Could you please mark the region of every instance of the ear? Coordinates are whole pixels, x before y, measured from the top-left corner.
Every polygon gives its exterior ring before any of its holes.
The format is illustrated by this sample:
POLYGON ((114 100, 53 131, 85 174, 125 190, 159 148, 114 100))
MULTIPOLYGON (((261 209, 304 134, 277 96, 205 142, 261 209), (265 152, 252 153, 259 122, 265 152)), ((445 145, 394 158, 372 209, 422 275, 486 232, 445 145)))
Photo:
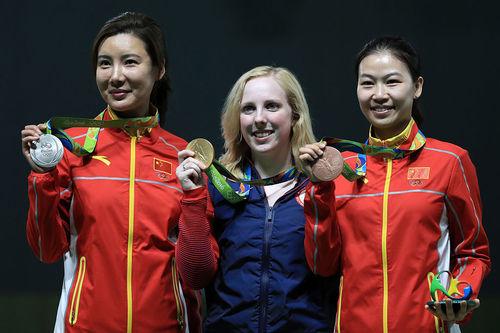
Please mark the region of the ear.
POLYGON ((163 63, 158 74, 158 80, 161 80, 165 74, 166 72, 165 64, 163 63))
POLYGON ((419 76, 421 77, 418 77, 415 83, 415 90, 414 99, 418 99, 421 95, 422 94, 424 81, 423 77, 419 76))

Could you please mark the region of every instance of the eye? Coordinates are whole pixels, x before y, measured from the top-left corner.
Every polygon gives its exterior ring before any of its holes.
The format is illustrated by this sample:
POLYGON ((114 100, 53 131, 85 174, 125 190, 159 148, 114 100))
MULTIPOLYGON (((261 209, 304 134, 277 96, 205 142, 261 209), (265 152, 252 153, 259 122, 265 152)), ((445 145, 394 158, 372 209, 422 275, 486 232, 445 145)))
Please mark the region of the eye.
POLYGON ((275 102, 267 102, 265 106, 267 110, 274 112, 279 110, 280 106, 280 104, 275 102))
POLYGON ((134 65, 138 64, 138 61, 134 59, 128 58, 130 59, 127 59, 124 61, 125 65, 134 65))
POLYGON ((372 81, 366 80, 362 80, 364 81, 360 81, 359 85, 367 87, 373 86, 374 83, 372 81))
POLYGON ((388 81, 387 79, 387 84, 390 85, 395 85, 399 83, 400 83, 400 81, 396 79, 389 79, 388 81))
POLYGON ((102 59, 98 61, 98 67, 102 68, 103 69, 110 67, 111 65, 110 61, 105 59, 102 59))
POLYGON ((255 109, 256 108, 252 105, 246 104, 248 105, 244 105, 241 109, 241 113, 248 114, 252 113, 255 109))

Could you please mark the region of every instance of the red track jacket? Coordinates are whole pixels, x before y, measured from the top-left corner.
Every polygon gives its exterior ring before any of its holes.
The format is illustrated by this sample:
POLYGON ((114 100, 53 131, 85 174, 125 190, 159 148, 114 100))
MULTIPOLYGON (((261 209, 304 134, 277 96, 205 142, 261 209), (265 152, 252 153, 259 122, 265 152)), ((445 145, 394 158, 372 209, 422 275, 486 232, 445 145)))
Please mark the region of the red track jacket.
MULTIPOLYGON (((402 159, 393 160, 367 156, 367 182, 350 182, 340 176, 336 181, 309 185, 305 201, 305 211, 307 216, 305 245, 308 264, 313 271, 321 275, 330 275, 338 272, 342 275, 338 303, 336 332, 435 332, 440 323, 423 307, 431 299, 426 273, 449 270, 461 280, 471 283, 476 298, 483 279, 490 269, 488 241, 481 223, 482 211, 478 185, 475 169, 466 151, 452 144, 428 138, 425 144, 421 149, 402 159), (334 245, 341 236, 341 251, 334 245)), ((392 140, 400 140, 401 148, 410 146, 418 130, 413 120, 404 132, 392 140)), ((344 157, 348 163, 355 162, 357 155, 345 152, 344 157)), ((451 332, 458 330, 458 325, 453 325, 451 332)))
MULTIPOLYGON (((32 172, 28 178, 28 186, 30 207, 27 222, 27 236, 29 244, 37 257, 43 262, 49 263, 64 258, 64 278, 56 322, 55 332, 185 332, 197 332, 201 329, 197 294, 191 290, 180 287, 174 256, 174 251, 182 191, 177 183, 174 171, 177 165, 177 151, 185 147, 187 142, 156 126, 142 137, 131 136, 121 129, 101 129, 95 151, 92 155, 80 158, 65 150, 63 159, 53 171, 43 174, 32 172)), ((67 132, 78 140, 84 141, 86 129, 72 129, 67 132)), ((111 113, 107 110, 103 119, 110 119, 111 113)))

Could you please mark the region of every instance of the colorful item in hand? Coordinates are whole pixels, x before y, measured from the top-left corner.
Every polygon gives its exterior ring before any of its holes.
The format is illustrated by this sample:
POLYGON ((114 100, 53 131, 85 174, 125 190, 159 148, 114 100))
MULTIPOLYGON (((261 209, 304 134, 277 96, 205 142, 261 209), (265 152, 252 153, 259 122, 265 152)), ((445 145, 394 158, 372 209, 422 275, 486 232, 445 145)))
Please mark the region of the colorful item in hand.
POLYGON ((210 180, 217 189, 226 200, 234 204, 243 201, 247 198, 251 186, 264 186, 276 184, 290 180, 298 176, 299 172, 294 166, 272 177, 261 179, 251 179, 251 168, 249 164, 245 169, 244 177, 240 178, 236 177, 219 162, 213 159, 214 151, 213 147, 208 140, 201 138, 197 138, 188 143, 186 148, 192 150, 195 154, 194 158, 205 164, 207 168, 204 170, 210 180), (227 183, 227 179, 235 182, 240 183, 240 188, 237 192, 227 183), (205 157, 211 156, 210 159, 205 157))
POLYGON ((452 273, 449 271, 442 271, 435 275, 431 272, 428 273, 428 278, 430 282, 430 290, 431 296, 434 301, 439 301, 438 296, 438 290, 447 297, 452 300, 458 301, 467 300, 472 296, 472 288, 470 284, 464 281, 460 281, 452 276, 452 273), (441 284, 440 276, 444 274, 448 275, 449 283, 447 288, 441 284))
POLYGON ((157 126, 159 121, 158 113, 156 116, 110 120, 103 120, 104 115, 104 111, 93 119, 65 117, 55 117, 50 119, 47 123, 47 127, 46 134, 51 134, 57 137, 67 149, 77 156, 83 156, 91 154, 94 150, 97 143, 100 128, 112 128, 135 129, 151 128, 157 126), (74 127, 89 127, 83 146, 82 146, 76 142, 66 133, 62 130, 74 127))

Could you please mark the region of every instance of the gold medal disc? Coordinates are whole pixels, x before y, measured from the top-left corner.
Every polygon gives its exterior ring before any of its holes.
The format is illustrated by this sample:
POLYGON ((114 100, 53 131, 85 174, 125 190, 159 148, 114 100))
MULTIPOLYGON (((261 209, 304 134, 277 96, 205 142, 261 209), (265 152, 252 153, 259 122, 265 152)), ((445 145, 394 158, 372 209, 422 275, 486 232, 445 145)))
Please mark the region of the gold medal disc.
POLYGON ((197 138, 188 143, 186 149, 193 151, 195 153, 194 158, 199 161, 203 163, 207 168, 212 164, 214 157, 214 149, 212 145, 208 140, 201 138, 197 138))

